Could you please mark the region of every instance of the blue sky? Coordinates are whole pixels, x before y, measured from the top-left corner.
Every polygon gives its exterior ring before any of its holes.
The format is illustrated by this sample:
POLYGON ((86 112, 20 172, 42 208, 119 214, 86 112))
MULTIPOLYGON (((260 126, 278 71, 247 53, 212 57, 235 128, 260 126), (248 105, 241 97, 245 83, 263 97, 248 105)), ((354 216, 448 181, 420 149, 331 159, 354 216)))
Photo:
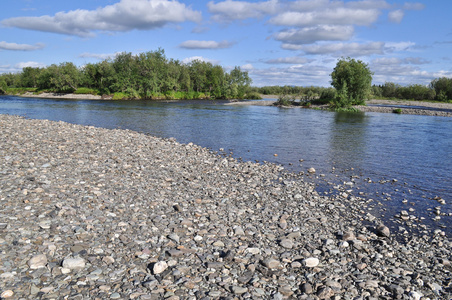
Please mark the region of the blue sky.
POLYGON ((17 72, 26 66, 41 67, 64 62, 72 62, 82 68, 84 64, 97 62, 121 52, 139 53, 164 48, 167 57, 187 62, 194 59, 209 61, 222 66, 229 70, 236 65, 248 71, 254 86, 275 85, 330 86, 330 75, 338 59, 349 56, 366 62, 374 73, 373 84, 382 84, 387 81, 402 84, 428 84, 432 79, 440 77, 452 77, 452 35, 452 0, 418 1, 365 0, 359 1, 312 0, 187 1, 179 0, 17 0, 13 1, 1 0, 0 21, 0 73, 17 72))

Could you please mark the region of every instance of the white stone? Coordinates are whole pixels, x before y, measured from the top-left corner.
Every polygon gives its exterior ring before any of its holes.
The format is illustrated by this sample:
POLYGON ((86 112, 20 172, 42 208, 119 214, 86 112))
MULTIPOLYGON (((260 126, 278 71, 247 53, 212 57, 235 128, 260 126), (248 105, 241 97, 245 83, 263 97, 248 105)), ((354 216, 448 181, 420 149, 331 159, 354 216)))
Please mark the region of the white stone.
POLYGON ((0 296, 2 300, 3 299, 6 299, 12 297, 14 294, 15 293, 11 290, 6 290, 2 292, 0 296))
POLYGON ((160 262, 156 262, 153 267, 153 273, 155 274, 159 274, 163 272, 168 268, 168 264, 164 261, 158 261, 160 262))
POLYGON ((292 249, 294 245, 293 241, 290 239, 283 239, 282 241, 281 239, 280 246, 281 246, 287 249, 292 249))
POLYGON ((251 254, 256 255, 260 254, 261 252, 262 251, 258 248, 251 247, 253 248, 247 248, 247 250, 246 251, 251 254))
POLYGON ((36 269, 43 268, 45 267, 47 263, 47 259, 45 254, 38 254, 40 255, 36 255, 29 260, 28 263, 29 267, 32 269, 36 269))
POLYGON ((318 258, 312 257, 308 258, 307 258, 303 260, 303 263, 305 267, 313 268, 314 267, 318 266, 320 262, 318 258))
POLYGON ((308 172, 311 173, 315 173, 316 172, 315 168, 312 167, 308 169, 308 172))
POLYGON ((75 257, 73 258, 68 258, 64 259, 63 264, 63 268, 66 268, 71 270, 76 269, 81 269, 85 267, 85 261, 83 258, 79 257, 75 257))

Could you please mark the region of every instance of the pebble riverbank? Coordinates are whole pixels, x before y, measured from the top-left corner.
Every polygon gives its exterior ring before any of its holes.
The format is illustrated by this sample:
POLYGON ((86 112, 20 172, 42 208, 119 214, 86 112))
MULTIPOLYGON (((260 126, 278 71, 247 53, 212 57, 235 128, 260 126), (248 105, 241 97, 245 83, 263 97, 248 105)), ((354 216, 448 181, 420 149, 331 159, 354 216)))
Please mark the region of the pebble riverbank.
POLYGON ((312 184, 304 183, 302 175, 286 174, 279 165, 241 162, 192 144, 181 144, 172 139, 162 139, 126 130, 111 130, 44 120, 30 120, 17 116, 0 115, 0 290, 2 299, 319 299, 452 299, 450 255, 452 244, 440 230, 419 236, 412 235, 406 243, 398 243, 395 234, 364 209, 366 201, 343 193, 333 197, 319 195, 312 184))

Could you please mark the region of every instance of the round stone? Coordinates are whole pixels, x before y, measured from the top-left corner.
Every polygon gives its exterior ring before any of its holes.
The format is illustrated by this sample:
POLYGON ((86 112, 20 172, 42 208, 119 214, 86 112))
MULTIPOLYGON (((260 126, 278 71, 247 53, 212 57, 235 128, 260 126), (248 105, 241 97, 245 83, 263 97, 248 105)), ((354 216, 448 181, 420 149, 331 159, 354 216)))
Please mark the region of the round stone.
POLYGON ((303 263, 305 267, 312 268, 318 266, 320 262, 318 258, 312 257, 308 258, 307 258, 303 260, 303 263))

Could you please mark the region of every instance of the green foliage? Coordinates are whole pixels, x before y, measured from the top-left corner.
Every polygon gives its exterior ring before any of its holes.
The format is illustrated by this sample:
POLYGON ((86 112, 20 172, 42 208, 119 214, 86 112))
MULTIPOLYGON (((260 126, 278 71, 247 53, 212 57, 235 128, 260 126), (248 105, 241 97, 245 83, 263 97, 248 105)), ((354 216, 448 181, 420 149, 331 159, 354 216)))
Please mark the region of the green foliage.
POLYGON ((294 105, 295 101, 295 97, 294 95, 286 94, 280 94, 278 98, 278 100, 275 104, 278 106, 290 106, 294 105))
POLYGON ((261 100, 262 98, 260 94, 256 92, 252 91, 250 91, 246 93, 244 98, 246 99, 255 100, 261 100))
POLYGON ((452 100, 452 78, 441 77, 441 78, 434 79, 431 83, 430 86, 431 89, 435 90, 436 96, 436 100, 441 101, 445 101, 452 100))
POLYGON ((361 61, 349 58, 341 58, 338 62, 331 75, 332 79, 332 86, 335 87, 338 92, 337 98, 334 102, 335 105, 339 107, 346 107, 353 105, 363 104, 365 99, 367 99, 371 93, 371 85, 373 73, 369 69, 368 65, 361 61))
POLYGON ((401 114, 402 113, 402 109, 400 108, 395 108, 395 110, 394 108, 392 112, 397 114, 401 114))
POLYGON ((99 95, 99 90, 90 88, 82 87, 74 91, 74 94, 84 94, 99 95))
POLYGON ((2 78, 0 78, 0 95, 6 94, 7 93, 7 89, 8 87, 5 80, 2 78))
POLYGON ((127 100, 131 98, 130 95, 122 92, 116 92, 115 94, 114 92, 112 99, 115 100, 127 100))

